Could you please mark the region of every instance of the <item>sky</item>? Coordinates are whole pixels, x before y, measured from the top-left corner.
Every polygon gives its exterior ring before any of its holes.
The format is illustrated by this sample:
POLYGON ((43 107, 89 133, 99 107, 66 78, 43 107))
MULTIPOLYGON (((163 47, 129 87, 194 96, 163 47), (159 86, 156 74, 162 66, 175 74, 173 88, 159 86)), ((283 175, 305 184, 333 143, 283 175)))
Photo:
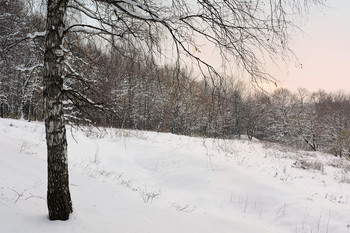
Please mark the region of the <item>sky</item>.
POLYGON ((269 72, 273 74, 280 82, 280 86, 293 90, 297 90, 300 86, 311 91, 316 91, 320 89, 332 92, 340 90, 350 93, 350 0, 327 0, 327 6, 322 8, 316 7, 311 9, 307 18, 301 26, 303 33, 299 33, 295 35, 292 48, 303 67, 303 69, 292 63, 288 64, 288 68, 282 66, 279 70, 275 68, 270 68, 269 72))
MULTIPOLYGON (((278 88, 286 88, 296 92, 300 88, 304 88, 312 92, 320 90, 324 90, 328 92, 336 92, 341 91, 350 94, 350 0, 326 0, 325 6, 315 5, 310 7, 309 10, 300 17, 296 24, 301 30, 295 30, 291 36, 291 43, 289 44, 297 59, 289 59, 288 63, 277 61, 278 67, 271 62, 263 61, 267 64, 265 71, 274 77, 277 81, 277 88, 273 83, 267 84, 259 84, 266 92, 272 92, 278 88)), ((207 48, 201 47, 201 51, 205 51, 199 56, 205 59, 216 68, 221 69, 221 61, 215 54, 219 52, 213 47, 208 46, 207 48)), ((233 73, 232 75, 242 79, 243 82, 249 82, 250 78, 244 74, 233 73)), ((227 69, 224 73, 231 73, 227 69)), ((256 85, 251 83, 253 87, 256 85)), ((237 69, 232 67, 233 70, 237 69)))
MULTIPOLYGON (((291 47, 298 59, 297 63, 292 61, 286 66, 282 64, 278 67, 272 66, 267 67, 266 71, 272 75, 278 80, 278 88, 283 87, 290 89, 294 91, 301 87, 312 91, 316 91, 322 89, 331 92, 342 90, 350 94, 350 0, 326 0, 326 7, 311 7, 309 14, 305 15, 300 27, 304 32, 296 32, 293 36, 293 43, 291 47), (302 63, 302 68, 298 65, 302 63)), ((214 58, 209 58, 214 64, 218 62, 214 55, 214 58)), ((273 84, 272 90, 275 88, 273 84)))

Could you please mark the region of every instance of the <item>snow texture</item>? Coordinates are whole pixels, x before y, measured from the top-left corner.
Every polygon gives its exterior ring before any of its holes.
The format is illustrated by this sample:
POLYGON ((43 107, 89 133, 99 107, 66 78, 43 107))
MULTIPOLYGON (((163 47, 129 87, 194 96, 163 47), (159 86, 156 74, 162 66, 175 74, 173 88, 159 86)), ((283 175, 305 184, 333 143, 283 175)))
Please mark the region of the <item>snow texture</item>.
POLYGON ((26 37, 32 39, 39 37, 44 37, 46 35, 46 31, 44 31, 40 32, 28 33, 26 37))
POLYGON ((226 232, 249 233, 304 233, 333 233, 350 232, 350 162, 326 154, 297 151, 257 141, 206 139, 151 132, 111 129, 82 128, 78 130, 67 126, 70 184, 74 211, 68 222, 48 221, 46 204, 47 170, 44 124, 36 122, 29 122, 7 119, 0 119, 0 233, 24 232, 28 233, 47 232, 55 233, 64 232, 110 233, 115 232, 130 233, 134 232, 171 233, 214 233, 226 232))

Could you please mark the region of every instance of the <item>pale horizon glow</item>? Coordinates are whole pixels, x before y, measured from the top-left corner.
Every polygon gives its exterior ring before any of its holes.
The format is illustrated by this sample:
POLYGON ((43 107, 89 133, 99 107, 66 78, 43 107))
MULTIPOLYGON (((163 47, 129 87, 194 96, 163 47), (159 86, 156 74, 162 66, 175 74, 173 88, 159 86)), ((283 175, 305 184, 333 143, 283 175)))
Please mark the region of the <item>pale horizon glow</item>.
MULTIPOLYGON (((277 87, 273 84, 259 84, 266 92, 272 92, 278 88, 286 88, 292 91, 297 91, 300 87, 312 92, 320 90, 331 92, 343 91, 350 94, 350 0, 328 0, 325 7, 321 6, 319 7, 315 6, 311 7, 309 13, 305 14, 300 27, 302 31, 296 31, 292 36, 292 41, 291 48, 295 54, 298 60, 292 59, 286 64, 283 62, 277 62, 278 66, 271 64, 266 67, 265 71, 271 75, 277 80, 277 87)), ((218 50, 210 46, 206 46, 205 43, 200 48, 203 53, 197 55, 210 63, 217 69, 222 70, 218 56, 218 50)), ((245 82, 249 83, 249 77, 241 72, 237 71, 237 67, 227 67, 225 73, 229 75, 231 72, 234 78, 242 79, 245 82)), ((197 70, 194 65, 194 70, 197 70)))
POLYGON ((294 38, 294 44, 292 48, 304 68, 301 68, 295 64, 289 64, 287 68, 272 73, 280 82, 280 86, 294 91, 300 88, 304 88, 310 91, 325 90, 331 92, 341 90, 350 93, 350 0, 334 0, 327 2, 327 7, 324 9, 312 8, 307 21, 302 27, 304 34, 294 38))

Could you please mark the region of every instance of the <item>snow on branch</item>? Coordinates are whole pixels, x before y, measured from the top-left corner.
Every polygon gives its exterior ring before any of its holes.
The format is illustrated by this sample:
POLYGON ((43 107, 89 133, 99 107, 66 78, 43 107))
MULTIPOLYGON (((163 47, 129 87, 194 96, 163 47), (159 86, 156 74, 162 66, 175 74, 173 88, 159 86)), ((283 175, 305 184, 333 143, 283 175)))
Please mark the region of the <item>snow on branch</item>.
POLYGON ((7 52, 11 50, 11 49, 24 41, 26 41, 28 39, 33 39, 43 37, 47 36, 46 35, 46 30, 41 32, 28 33, 26 36, 26 37, 21 38, 8 46, 5 50, 5 52, 7 52))
POLYGON ((111 34, 105 30, 101 28, 90 25, 82 24, 75 24, 70 26, 64 31, 67 32, 81 32, 85 33, 98 35, 99 34, 111 34))
POLYGON ((22 65, 20 65, 16 67, 16 70, 23 72, 27 71, 31 71, 30 72, 39 67, 43 67, 43 64, 36 64, 30 67, 25 67, 22 65))
POLYGON ((66 64, 65 68, 68 68, 70 72, 72 72, 74 75, 79 76, 81 75, 68 63, 70 62, 64 61, 65 66, 66 64))
POLYGON ((26 37, 26 39, 33 39, 39 37, 44 37, 46 34, 46 30, 41 32, 28 33, 26 37))

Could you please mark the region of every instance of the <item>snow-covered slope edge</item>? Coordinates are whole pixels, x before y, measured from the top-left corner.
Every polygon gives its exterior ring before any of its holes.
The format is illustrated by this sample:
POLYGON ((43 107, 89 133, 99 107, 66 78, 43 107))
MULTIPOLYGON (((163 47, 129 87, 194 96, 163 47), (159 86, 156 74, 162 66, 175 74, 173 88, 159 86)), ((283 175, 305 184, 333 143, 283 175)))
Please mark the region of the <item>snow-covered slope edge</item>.
POLYGON ((319 153, 292 151, 261 143, 242 140, 219 140, 195 138, 150 132, 108 129, 92 129, 78 130, 68 128, 70 177, 74 212, 70 220, 66 222, 51 222, 47 219, 46 200, 46 155, 44 129, 43 124, 7 119, 0 119, 0 232, 8 233, 17 232, 136 232, 243 232, 279 232, 350 232, 350 187, 349 162, 332 156, 319 153))

